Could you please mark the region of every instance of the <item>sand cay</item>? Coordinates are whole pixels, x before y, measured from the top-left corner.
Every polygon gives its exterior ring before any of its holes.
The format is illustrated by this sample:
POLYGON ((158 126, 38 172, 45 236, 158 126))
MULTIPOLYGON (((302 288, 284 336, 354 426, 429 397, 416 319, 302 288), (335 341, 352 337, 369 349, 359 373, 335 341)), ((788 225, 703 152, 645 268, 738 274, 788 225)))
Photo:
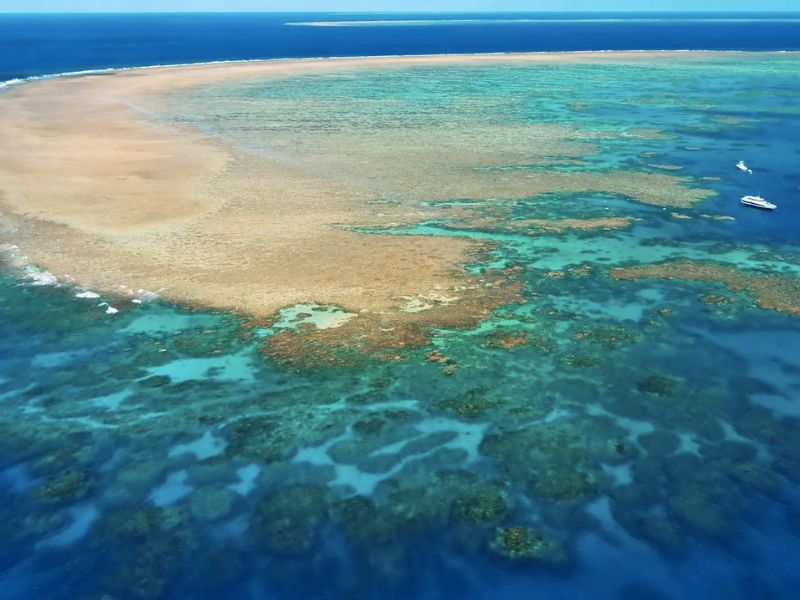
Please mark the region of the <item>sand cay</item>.
MULTIPOLYGON (((561 125, 533 124, 483 128, 456 122, 407 129, 401 122, 323 132, 306 129, 277 130, 262 142, 271 152, 249 153, 185 121, 162 116, 174 110, 170 95, 187 90, 244 82, 356 72, 362 70, 572 62, 632 62, 666 57, 666 53, 605 53, 599 54, 489 55, 268 61, 143 69, 43 80, 9 88, 0 97, 0 210, 7 230, 2 241, 17 246, 30 262, 46 268, 57 277, 99 291, 113 292, 121 286, 158 291, 163 297, 190 305, 233 310, 268 320, 280 308, 303 302, 337 305, 360 315, 343 326, 363 334, 402 325, 467 325, 495 306, 513 299, 518 290, 508 272, 469 275, 462 266, 485 246, 459 237, 358 233, 355 228, 398 227, 448 215, 470 220, 470 207, 449 207, 449 199, 497 200, 524 197, 546 192, 591 190, 621 194, 643 203, 684 208, 712 194, 679 177, 657 173, 556 171, 516 172, 497 170, 498 165, 547 163, 553 156, 574 160, 590 152, 599 134, 561 125), (414 300, 424 311, 406 309, 414 300)), ((681 54, 684 60, 703 60, 718 53, 681 54)))

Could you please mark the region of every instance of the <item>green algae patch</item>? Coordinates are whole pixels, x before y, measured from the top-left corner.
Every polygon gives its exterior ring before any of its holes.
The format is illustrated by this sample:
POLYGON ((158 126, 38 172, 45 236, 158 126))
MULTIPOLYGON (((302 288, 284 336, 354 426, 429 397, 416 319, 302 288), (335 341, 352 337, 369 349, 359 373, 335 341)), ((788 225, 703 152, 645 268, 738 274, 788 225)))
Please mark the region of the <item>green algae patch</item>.
POLYGON ((488 390, 484 388, 477 388, 444 400, 438 404, 444 409, 454 413, 462 418, 469 419, 476 419, 482 417, 500 404, 493 398, 488 390))
POLYGON ((355 497, 340 504, 340 509, 347 509, 349 516, 344 521, 357 540, 367 541, 375 527, 389 527, 403 533, 430 531, 444 526, 449 523, 457 523, 468 528, 479 527, 500 521, 511 511, 512 503, 505 485, 496 481, 484 481, 471 472, 454 470, 443 470, 437 472, 427 484, 404 487, 402 480, 391 480, 382 484, 380 496, 384 498, 380 505, 371 499, 355 497), (352 530, 358 523, 358 532, 352 530))
POLYGON ((651 278, 672 279, 713 283, 720 283, 735 292, 743 291, 755 298, 755 303, 762 308, 794 315, 800 315, 800 280, 791 276, 742 270, 713 263, 689 261, 675 261, 634 267, 616 268, 610 272, 611 277, 618 280, 633 280, 651 278))
POLYGON ((369 547, 389 545, 397 539, 401 532, 402 524, 398 517, 389 510, 378 508, 372 499, 361 496, 357 496, 338 503, 333 510, 334 517, 343 528, 349 540, 359 545, 369 547))
POLYGON ((154 507, 143 507, 141 508, 125 508, 112 512, 101 519, 97 527, 99 536, 102 538, 117 542, 147 538, 162 530, 168 529, 168 519, 165 519, 165 509, 154 507))
POLYGON ((91 484, 91 477, 85 472, 76 468, 71 468, 59 474, 51 477, 46 480, 36 489, 35 494, 38 498, 46 502, 69 502, 79 500, 86 495, 91 484))
POLYGON ((566 467, 547 469, 530 481, 528 485, 528 490, 532 497, 560 501, 574 501, 581 500, 596 494, 598 490, 598 484, 593 475, 582 472, 575 472, 566 467))
POLYGON ((640 381, 637 385, 638 390, 645 393, 663 397, 673 396, 679 387, 679 381, 668 377, 654 375, 640 381))
POLYGON ((528 345, 531 340, 527 333, 511 333, 495 331, 488 334, 483 344, 485 348, 494 348, 507 350, 511 350, 528 345))
POLYGON ((639 337, 636 333, 629 330, 622 326, 601 324, 588 327, 582 327, 571 336, 573 340, 579 342, 588 342, 592 344, 609 348, 613 348, 621 344, 626 344, 638 341, 639 337))
POLYGON ((480 447, 482 454, 494 458, 499 469, 515 480, 526 481, 529 493, 534 499, 556 501, 579 501, 594 496, 599 488, 594 476, 587 471, 591 456, 589 440, 572 427, 560 425, 541 425, 520 430, 492 435, 484 439, 480 447))
POLYGON ((269 463, 287 461, 301 446, 311 444, 325 435, 341 419, 346 418, 346 413, 329 413, 322 410, 310 410, 306 408, 299 408, 294 410, 288 409, 281 415, 273 417, 261 416, 243 417, 222 428, 221 433, 229 443, 224 455, 228 459, 244 457, 258 462, 269 463))
POLYGON ((600 358, 595 356, 585 354, 573 353, 565 356, 561 359, 564 364, 573 368, 588 368, 596 366, 602 362, 600 358))
POLYGON ((267 416, 253 416, 238 419, 226 425, 221 431, 228 444, 226 448, 226 453, 232 456, 244 456, 261 459, 269 462, 280 458, 287 453, 286 447, 287 441, 286 436, 280 432, 280 423, 276 418, 267 416))
POLYGON ((456 499, 453 505, 453 514, 460 521, 471 523, 488 523, 501 521, 507 515, 510 508, 506 491, 503 486, 496 484, 487 484, 456 499))
POLYGON ((561 545, 548 538, 539 531, 528 527, 518 526, 497 528, 495 536, 490 545, 490 549, 495 553, 501 556, 514 561, 535 561, 554 566, 563 565, 566 561, 566 552, 561 545))

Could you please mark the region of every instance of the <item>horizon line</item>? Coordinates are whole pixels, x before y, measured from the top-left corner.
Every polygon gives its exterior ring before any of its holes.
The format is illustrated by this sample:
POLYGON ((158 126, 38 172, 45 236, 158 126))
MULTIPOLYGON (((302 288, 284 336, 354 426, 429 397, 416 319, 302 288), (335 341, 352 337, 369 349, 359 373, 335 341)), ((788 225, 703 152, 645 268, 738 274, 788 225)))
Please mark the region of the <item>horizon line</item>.
POLYGON ((406 15, 410 14, 425 15, 469 14, 563 14, 567 13, 582 14, 715 14, 721 15, 732 14, 800 14, 800 9, 780 9, 764 10, 742 9, 719 10, 701 9, 659 10, 578 10, 574 9, 558 10, 540 10, 536 11, 522 10, 466 10, 462 11, 452 10, 445 11, 411 10, 377 11, 348 10, 332 11, 306 10, 287 11, 283 10, 263 10, 209 9, 203 10, 152 11, 122 10, 117 11, 97 10, 59 11, 32 11, 22 10, 0 11, 0 15, 53 15, 76 14, 157 14, 161 15, 196 14, 319 14, 336 15, 340 14, 387 15, 406 15))

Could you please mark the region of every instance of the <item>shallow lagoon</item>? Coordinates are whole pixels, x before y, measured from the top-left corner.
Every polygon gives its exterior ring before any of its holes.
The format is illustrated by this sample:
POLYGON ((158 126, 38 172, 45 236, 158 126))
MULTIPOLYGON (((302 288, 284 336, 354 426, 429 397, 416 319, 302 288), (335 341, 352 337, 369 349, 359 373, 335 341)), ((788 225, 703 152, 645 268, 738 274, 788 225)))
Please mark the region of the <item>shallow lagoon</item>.
MULTIPOLYGON (((351 318, 346 307, 287 306, 270 328, 253 328, 233 315, 192 311, 155 300, 139 305, 111 298, 78 298, 69 286, 36 285, 10 266, 0 280, 0 459, 2 531, 0 590, 9 598, 350 597, 589 598, 792 597, 800 551, 800 408, 800 319, 758 307, 748 293, 711 282, 660 279, 616 280, 608 275, 613 268, 686 259, 797 279, 800 266, 798 177, 793 168, 800 150, 796 57, 746 57, 716 61, 656 61, 650 65, 420 69, 311 77, 196 91, 162 118, 191 120, 246 152, 264 153, 267 131, 288 148, 299 139, 309 152, 385 125, 425 127, 457 114, 456 129, 523 123, 598 133, 577 155, 544 157, 532 164, 475 165, 495 169, 657 172, 656 164, 682 167, 674 173, 718 194, 690 208, 664 210, 621 195, 589 191, 505 198, 453 198, 454 215, 400 228, 363 230, 363 235, 457 235, 493 242, 493 249, 468 269, 516 267, 523 284, 522 303, 501 307, 471 330, 436 330, 430 346, 405 350, 401 361, 368 361, 349 367, 273 364, 262 351, 276 331, 337 327, 351 318), (633 217, 627 228, 553 231, 514 227, 515 221, 601 218, 633 217), (781 206, 774 215, 741 208, 737 197, 758 190, 781 206), (755 171, 750 177, 733 168, 743 157, 755 171), (565 158, 585 165, 547 164, 565 158), (121 311, 106 315, 105 299, 121 311)), ((402 169, 384 194, 395 202, 428 202, 404 191, 402 169)), ((359 163, 321 164, 351 178, 363 175, 359 163)), ((361 156, 350 146, 341 156, 361 156)))

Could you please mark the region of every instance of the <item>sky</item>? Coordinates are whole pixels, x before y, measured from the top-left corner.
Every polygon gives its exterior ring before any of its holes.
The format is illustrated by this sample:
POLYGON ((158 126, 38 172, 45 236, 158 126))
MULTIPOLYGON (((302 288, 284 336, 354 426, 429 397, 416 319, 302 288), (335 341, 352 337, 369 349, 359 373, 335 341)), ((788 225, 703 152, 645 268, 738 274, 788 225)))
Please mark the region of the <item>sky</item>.
POLYGON ((800 11, 800 0, 650 0, 646 2, 639 0, 0 0, 0 12, 191 12, 214 11, 273 11, 292 12, 309 11, 332 12, 379 12, 418 11, 422 12, 475 11, 558 11, 580 10, 584 11, 703 10, 748 11, 791 10, 800 11))

